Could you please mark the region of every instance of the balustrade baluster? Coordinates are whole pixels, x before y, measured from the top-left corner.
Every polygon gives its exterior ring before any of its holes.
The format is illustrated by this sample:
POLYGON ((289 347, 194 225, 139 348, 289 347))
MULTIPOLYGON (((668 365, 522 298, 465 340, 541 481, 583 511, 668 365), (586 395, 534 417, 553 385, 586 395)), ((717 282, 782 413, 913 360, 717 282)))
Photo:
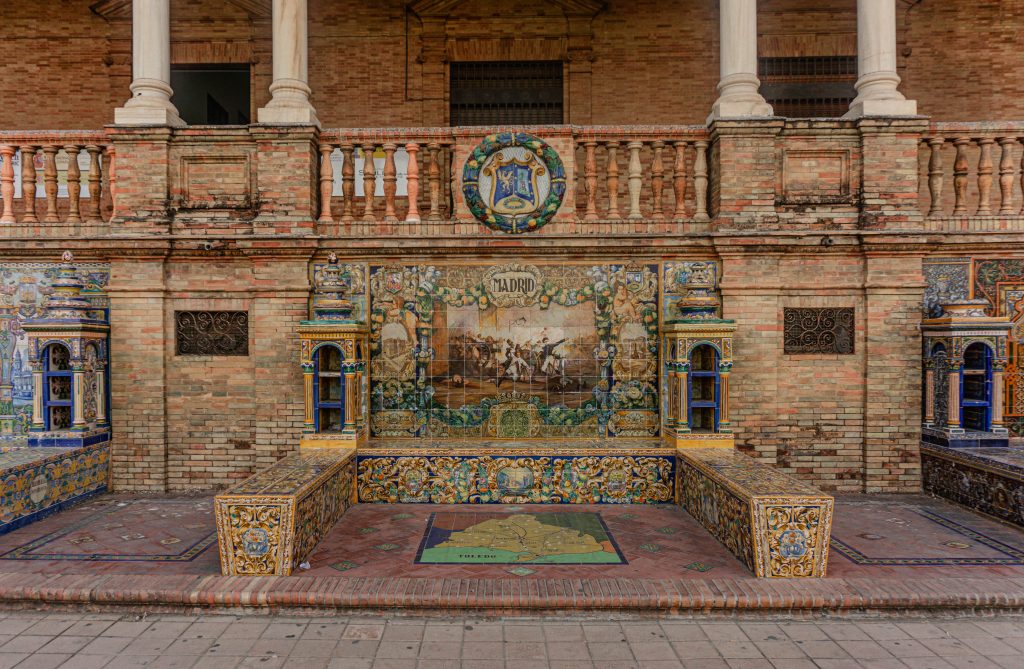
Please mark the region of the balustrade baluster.
MULTIPOLYGON (((1022 151, 1020 166, 1020 183, 1022 194, 1022 205, 1019 214, 1020 215, 1024 216, 1024 151, 1022 151)), ((1020 140, 1024 145, 1024 136, 1020 140)))
POLYGON ((954 145, 956 148, 956 154, 954 162, 954 191, 955 201, 953 215, 965 215, 967 208, 967 199, 966 195, 968 170, 967 147, 970 143, 970 139, 965 137, 961 137, 954 140, 954 145))
POLYGON ((630 197, 628 219, 633 220, 642 219, 642 215, 640 205, 640 197, 642 182, 642 169, 640 157, 640 153, 643 143, 638 141, 628 142, 628 147, 630 154, 628 166, 628 188, 630 197))
POLYGON ((97 145, 86 145, 85 150, 88 152, 90 160, 88 179, 89 200, 86 212, 86 221, 90 223, 98 223, 102 221, 101 212, 101 181, 102 177, 100 167, 100 156, 101 148, 97 145))
POLYGON ((20 146, 21 159, 21 189, 23 209, 21 219, 23 223, 37 223, 36 207, 37 175, 34 162, 36 147, 29 145, 20 146))
POLYGON ((617 220, 622 218, 618 208, 619 171, 618 169, 617 156, 618 142, 611 141, 606 143, 607 159, 606 175, 608 198, 608 205, 607 218, 611 220, 617 220))
POLYGON ((999 167, 1000 205, 999 213, 1004 215, 1013 213, 1013 201, 1014 169, 1013 152, 1016 141, 1014 137, 1006 137, 999 139, 1001 153, 999 167))
POLYGON ((674 142, 675 152, 673 170, 673 177, 675 206, 674 219, 685 219, 685 204, 687 189, 686 156, 686 143, 681 141, 674 142))
POLYGON ((418 207, 419 187, 419 167, 418 160, 419 144, 412 142, 405 144, 405 148, 408 155, 407 178, 407 193, 408 207, 405 221, 409 223, 418 223, 420 219, 418 207))
POLYGON ((928 217, 937 217, 942 215, 942 206, 941 197, 944 177, 941 156, 941 150, 944 140, 940 137, 932 137, 927 140, 930 151, 928 170, 928 184, 930 196, 930 205, 928 217))
POLYGON ((651 172, 651 183, 653 196, 653 200, 651 218, 655 220, 664 220, 663 207, 664 167, 663 162, 663 157, 664 141, 654 141, 652 144, 653 152, 651 172))
POLYGON ((80 204, 81 174, 78 162, 78 158, 80 151, 80 147, 76 145, 66 145, 64 149, 69 159, 67 174, 67 183, 69 207, 66 222, 71 223, 81 223, 80 204))
POLYGON ((430 162, 428 171, 430 198, 430 205, 429 216, 430 220, 436 221, 441 219, 440 208, 440 191, 441 193, 439 154, 440 150, 440 145, 436 143, 430 143, 428 146, 430 157, 430 162))
POLYGON ((43 146, 44 160, 44 168, 45 190, 47 205, 47 210, 45 215, 44 222, 49 223, 54 223, 59 222, 57 197, 58 189, 58 173, 56 163, 56 156, 59 148, 51 144, 43 146))
POLYGON ((341 221, 351 223, 354 219, 354 203, 355 183, 354 146, 350 143, 342 143, 341 150, 343 155, 342 178, 342 187, 343 205, 341 221))
POLYGON ((108 145, 105 148, 101 157, 101 213, 105 205, 108 206, 113 210, 116 202, 116 183, 117 179, 116 166, 116 153, 114 145, 108 145))
POLYGON ((596 155, 596 141, 589 141, 584 142, 585 154, 585 165, 586 209, 584 220, 589 221, 594 221, 598 220, 596 197, 597 183, 598 178, 597 174, 596 155))
POLYGON ((2 145, 0 148, 0 160, 2 160, 2 165, 0 165, 0 197, 3 201, 3 211, 0 215, 0 223, 16 223, 13 207, 14 195, 14 174, 13 159, 15 152, 15 147, 8 145, 2 145))
POLYGON ((694 166, 695 215, 694 220, 703 222, 709 220, 707 205, 707 198, 708 176, 707 153, 708 141, 698 141, 695 143, 696 151, 694 166))
POLYGON ((363 159, 364 210, 362 220, 373 223, 376 219, 373 211, 375 200, 375 195, 376 177, 373 156, 375 149, 375 145, 371 143, 362 144, 363 159))
POLYGON ((323 223, 333 222, 331 210, 331 201, 333 190, 334 173, 331 158, 334 148, 333 144, 327 143, 321 143, 320 148, 321 157, 320 164, 320 211, 318 222, 323 223))
POLYGON ((992 145, 994 144, 994 139, 990 138, 980 138, 978 142, 980 149, 978 167, 978 180, 979 200, 976 215, 991 215, 990 196, 993 179, 992 145))
POLYGON ((383 188, 385 200, 385 204, 384 221, 398 221, 397 217, 395 204, 395 200, 397 189, 397 173, 394 156, 397 146, 392 143, 387 143, 382 146, 385 154, 385 160, 383 172, 383 188))

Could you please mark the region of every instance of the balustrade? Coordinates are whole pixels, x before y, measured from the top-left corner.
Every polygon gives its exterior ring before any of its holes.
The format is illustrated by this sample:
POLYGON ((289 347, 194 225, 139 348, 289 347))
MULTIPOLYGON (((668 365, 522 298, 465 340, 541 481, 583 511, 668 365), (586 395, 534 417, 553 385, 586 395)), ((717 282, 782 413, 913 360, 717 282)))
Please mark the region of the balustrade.
MULTIPOLYGON (((465 150, 459 128, 427 128, 423 129, 342 129, 323 131, 320 138, 320 193, 319 222, 324 233, 342 236, 451 234, 465 227, 456 229, 458 189, 465 150)), ((596 127, 573 127, 574 154, 562 157, 568 166, 573 161, 576 184, 575 216, 571 220, 557 219, 545 227, 545 233, 604 234, 615 232, 638 233, 667 233, 686 230, 679 222, 708 222, 706 197, 708 180, 706 128, 700 127, 596 127)), ((490 234, 485 228, 473 225, 474 232, 490 234)))
POLYGON ((919 167, 921 178, 921 210, 927 212, 926 227, 932 230, 955 231, 1020 231, 1024 209, 1024 123, 933 123, 922 140, 919 167))
POLYGON ((63 224, 75 225, 98 225, 109 219, 111 208, 110 194, 109 163, 112 150, 103 134, 75 131, 0 132, 0 225, 25 225, 42 230, 63 224))

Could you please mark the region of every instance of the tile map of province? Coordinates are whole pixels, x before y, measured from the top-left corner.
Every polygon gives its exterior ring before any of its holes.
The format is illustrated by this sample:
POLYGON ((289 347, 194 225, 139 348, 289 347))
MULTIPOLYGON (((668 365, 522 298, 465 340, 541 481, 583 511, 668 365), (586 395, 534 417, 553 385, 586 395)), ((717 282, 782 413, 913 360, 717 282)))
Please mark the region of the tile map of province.
POLYGON ((626 562, 599 515, 595 513, 551 513, 493 514, 441 512, 433 515, 416 562, 422 564, 622 564, 626 562))

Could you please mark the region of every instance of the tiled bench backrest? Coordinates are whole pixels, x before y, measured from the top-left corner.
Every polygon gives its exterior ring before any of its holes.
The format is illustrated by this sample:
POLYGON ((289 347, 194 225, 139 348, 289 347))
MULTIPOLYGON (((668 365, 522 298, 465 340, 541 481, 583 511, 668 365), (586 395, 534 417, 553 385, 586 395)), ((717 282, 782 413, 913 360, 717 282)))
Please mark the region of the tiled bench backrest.
POLYGON ((679 449, 677 468, 677 492, 681 505, 759 577, 823 577, 826 571, 834 500, 806 483, 733 449, 679 449))
POLYGON ((226 575, 287 575, 312 553, 318 543, 335 524, 354 499, 355 449, 313 449, 298 451, 214 498, 222 572, 226 575))

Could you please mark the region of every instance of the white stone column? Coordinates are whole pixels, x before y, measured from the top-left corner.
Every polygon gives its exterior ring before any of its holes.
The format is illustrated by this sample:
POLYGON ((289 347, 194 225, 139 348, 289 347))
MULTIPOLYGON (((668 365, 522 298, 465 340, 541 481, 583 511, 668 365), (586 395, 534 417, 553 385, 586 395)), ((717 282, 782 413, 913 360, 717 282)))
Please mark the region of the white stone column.
POLYGON ((122 107, 115 109, 115 123, 119 125, 157 125, 180 126, 185 125, 171 101, 172 90, 170 86, 170 47, 169 0, 132 0, 132 42, 133 46, 132 65, 133 78, 130 88, 132 96, 122 107))
POLYGON ((305 124, 320 125, 309 99, 311 91, 308 85, 308 35, 307 0, 273 0, 272 10, 273 70, 273 81, 269 88, 272 98, 265 107, 258 109, 257 117, 258 123, 285 124, 305 124))
POLYGON ((768 117, 773 116, 773 109, 758 92, 760 83, 757 77, 757 9, 756 0, 720 0, 720 80, 718 86, 719 96, 714 104, 708 120, 723 118, 768 117))
POLYGON ((865 116, 911 116, 917 113, 916 102, 905 98, 897 89, 900 82, 896 65, 896 25, 895 0, 857 0, 857 23, 858 79, 855 86, 859 94, 852 102, 846 118, 857 118, 865 116))

